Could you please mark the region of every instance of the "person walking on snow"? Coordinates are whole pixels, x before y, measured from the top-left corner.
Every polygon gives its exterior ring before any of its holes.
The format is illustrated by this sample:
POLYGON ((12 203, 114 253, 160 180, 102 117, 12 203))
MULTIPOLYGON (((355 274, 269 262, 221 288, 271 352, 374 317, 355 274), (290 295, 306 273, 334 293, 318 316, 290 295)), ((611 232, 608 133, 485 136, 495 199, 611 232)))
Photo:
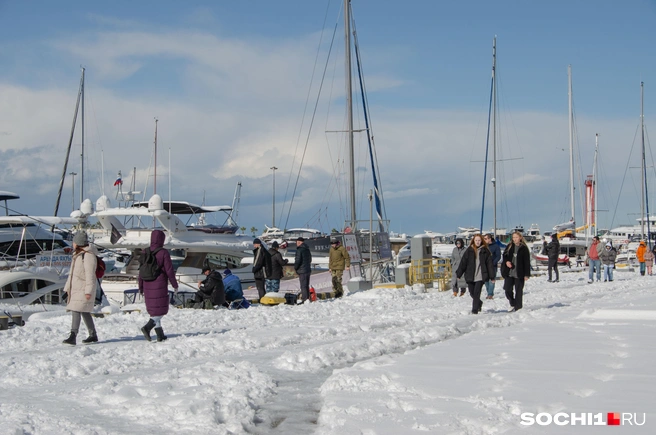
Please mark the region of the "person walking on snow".
POLYGON ((145 281, 140 275, 138 281, 139 293, 144 296, 146 308, 150 318, 148 322, 140 329, 147 341, 151 341, 150 332, 154 327, 158 342, 166 340, 161 323, 162 317, 168 313, 170 303, 169 301, 168 286, 169 282, 177 294, 178 288, 178 283, 176 279, 169 252, 165 249, 163 249, 165 238, 164 232, 160 230, 153 230, 151 234, 151 239, 149 248, 151 253, 157 251, 154 255, 160 270, 158 275, 153 281, 145 281))
POLYGON ((613 271, 616 257, 617 253, 612 247, 612 246, 609 242, 605 244, 605 248, 599 255, 601 261, 603 266, 604 272, 604 282, 610 281, 611 283, 613 280, 613 271))
POLYGON ((645 275, 645 271, 646 267, 644 255, 647 250, 646 243, 644 240, 640 240, 639 246, 636 251, 636 256, 639 262, 640 266, 640 273, 643 277, 645 275))
POLYGON ((343 291, 342 282, 344 270, 350 268, 350 257, 345 247, 341 245, 339 239, 332 237, 331 240, 331 247, 329 251, 329 269, 331 273, 332 281, 332 285, 336 298, 341 298, 343 295, 343 291))
POLYGON ((596 269, 596 279, 598 283, 601 279, 601 261, 599 257, 599 252, 602 248, 600 244, 600 240, 598 236, 595 236, 590 246, 588 247, 587 252, 589 267, 589 279, 588 283, 593 283, 593 275, 596 269))
POLYGON ((469 247, 466 249, 456 273, 458 278, 464 275, 466 281, 472 298, 472 314, 476 314, 480 313, 483 304, 480 298, 481 293, 484 283, 489 280, 495 281, 492 264, 492 256, 481 235, 479 233, 473 237, 469 247))
POLYGON ((460 296, 464 296, 467 288, 467 284, 463 276, 462 278, 457 278, 456 272, 460 264, 466 249, 464 245, 464 240, 461 238, 457 238, 455 242, 455 246, 452 252, 451 257, 452 282, 453 296, 458 296, 458 291, 460 288, 460 296))
POLYGON ((653 250, 648 249, 645 251, 644 258, 646 267, 646 271, 647 275, 651 276, 652 274, 652 269, 654 261, 655 256, 653 250))
POLYGON ((548 282, 559 282, 558 258, 560 251, 560 245, 558 239, 557 233, 554 232, 551 237, 551 241, 547 244, 545 239, 544 244, 548 258, 548 282), (552 269, 555 273, 555 280, 552 280, 552 269))
POLYGON ((503 254, 503 260, 501 268, 501 274, 504 279, 504 290, 511 307, 508 311, 513 312, 523 308, 523 290, 525 283, 531 275, 530 256, 530 252, 521 233, 516 231, 512 236, 512 243, 508 244, 503 254))
POLYGON ((88 337, 82 341, 86 344, 98 342, 97 334, 91 312, 93 311, 97 284, 96 272, 97 261, 95 248, 89 245, 87 234, 82 231, 78 231, 73 238, 74 253, 72 259, 70 271, 64 289, 67 296, 66 310, 72 313, 71 331, 69 337, 62 342, 71 345, 75 345, 81 318, 84 322, 88 331, 88 337))
MULTIPOLYGON (((498 264, 501 259, 501 252, 499 244, 496 241, 491 233, 485 235, 484 240, 488 247, 492 255, 492 261, 494 272, 494 278, 496 278, 498 268, 498 264)), ((487 296, 486 299, 494 299, 495 280, 490 280, 485 283, 487 292, 487 296)))

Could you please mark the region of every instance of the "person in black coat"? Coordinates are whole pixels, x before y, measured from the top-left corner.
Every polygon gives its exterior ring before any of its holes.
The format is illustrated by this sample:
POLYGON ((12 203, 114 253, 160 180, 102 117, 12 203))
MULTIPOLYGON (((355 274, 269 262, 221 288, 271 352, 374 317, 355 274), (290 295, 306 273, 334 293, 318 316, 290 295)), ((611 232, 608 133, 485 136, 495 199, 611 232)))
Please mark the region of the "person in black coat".
POLYGON ((279 245, 277 241, 273 241, 270 248, 269 252, 271 256, 271 262, 272 266, 271 275, 267 278, 265 283, 267 292, 278 292, 280 287, 280 281, 284 275, 283 267, 288 263, 288 259, 283 259, 282 254, 278 251, 279 245))
POLYGON ((464 275, 468 286, 470 295, 472 298, 472 314, 477 314, 481 311, 483 303, 480 298, 482 287, 487 280, 495 281, 495 275, 492 262, 492 256, 481 235, 477 234, 472 239, 470 245, 465 252, 458 267, 456 274, 458 279, 464 275))
POLYGON ((254 275, 255 282, 259 297, 260 298, 264 297, 265 293, 265 281, 271 274, 271 255, 267 249, 262 246, 260 239, 256 238, 253 242, 254 249, 253 252, 254 257, 252 271, 254 275))
POLYGON ((213 306, 221 305, 225 305, 226 300, 225 297, 225 289, 223 283, 223 278, 220 272, 216 271, 212 271, 209 267, 204 267, 202 273, 206 276, 205 280, 199 281, 198 285, 199 289, 196 293, 194 299, 194 303, 200 303, 206 300, 210 300, 213 306))
POLYGON ((560 246, 558 238, 557 233, 554 232, 551 237, 551 241, 547 244, 546 239, 543 243, 548 257, 548 282, 559 282, 558 258, 560 251, 560 246), (555 280, 552 280, 552 269, 555 273, 555 280))
POLYGON ((304 237, 298 237, 296 241, 297 249, 295 255, 294 269, 299 276, 301 291, 301 297, 303 302, 310 297, 309 291, 310 277, 311 271, 312 255, 307 244, 304 243, 304 237))
POLYGON ((508 244, 503 254, 503 260, 501 268, 501 273, 504 280, 504 290, 511 307, 509 311, 513 312, 522 308, 523 304, 523 291, 524 285, 531 275, 530 256, 530 252, 521 233, 515 231, 512 236, 512 243, 508 244))

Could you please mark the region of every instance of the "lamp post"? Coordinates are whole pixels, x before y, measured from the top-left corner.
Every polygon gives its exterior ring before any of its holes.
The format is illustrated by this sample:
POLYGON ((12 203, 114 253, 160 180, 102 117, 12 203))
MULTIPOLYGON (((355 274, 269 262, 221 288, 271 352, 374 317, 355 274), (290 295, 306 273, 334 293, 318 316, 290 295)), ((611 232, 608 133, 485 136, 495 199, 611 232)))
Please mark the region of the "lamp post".
POLYGON ((75 194, 74 190, 75 184, 74 179, 77 174, 76 172, 71 172, 68 174, 72 176, 72 211, 75 211, 75 194))
POLYGON ((278 168, 274 166, 273 165, 270 169, 272 170, 273 179, 272 200, 273 204, 272 205, 272 228, 275 227, 275 172, 278 168))

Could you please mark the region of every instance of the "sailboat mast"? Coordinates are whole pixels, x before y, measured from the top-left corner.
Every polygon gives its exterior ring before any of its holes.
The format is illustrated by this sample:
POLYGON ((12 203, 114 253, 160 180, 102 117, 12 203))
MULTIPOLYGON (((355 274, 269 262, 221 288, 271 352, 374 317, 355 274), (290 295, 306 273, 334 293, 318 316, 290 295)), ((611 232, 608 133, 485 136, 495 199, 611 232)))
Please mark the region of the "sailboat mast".
POLYGON ((81 163, 80 186, 80 204, 82 204, 84 197, 84 140, 85 134, 84 129, 85 125, 84 118, 84 99, 85 101, 84 94, 85 68, 82 68, 81 93, 81 157, 81 163))
MULTIPOLYGON (((645 182, 646 178, 645 175, 646 167, 645 163, 646 159, 645 153, 644 132, 644 82, 641 82, 641 113, 640 117, 641 125, 641 154, 642 152, 641 161, 641 239, 645 241, 645 197, 646 199, 645 190, 645 182)), ((649 216, 646 217, 649 219, 649 216)))
POLYGON ((493 43, 493 57, 492 78, 493 90, 492 94, 493 102, 492 104, 493 116, 492 135, 493 139, 493 177, 492 181, 493 191, 493 211, 494 229, 493 236, 496 240, 497 232, 497 190, 496 186, 497 174, 497 158, 496 135, 497 111, 497 100, 496 71, 496 34, 493 43))
POLYGON ((352 90, 351 61, 350 14, 350 0, 344 0, 344 17, 345 23, 344 27, 345 33, 345 72, 346 92, 347 114, 347 129, 348 141, 349 163, 349 187, 351 215, 351 228, 355 231, 356 221, 355 181, 354 149, 353 136, 352 90))
MULTIPOLYGON (((63 169, 62 176, 60 180, 60 183, 54 211, 53 216, 57 216, 62 193, 64 181, 67 173, 67 166, 69 161, 70 153, 74 136, 76 123, 78 115, 78 111, 80 104, 81 97, 84 79, 84 74, 82 74, 80 79, 80 83, 79 88, 74 114, 68 145, 63 169)), ((74 179, 71 181, 74 182, 74 179)))
POLYGON ((573 121, 572 88, 572 74, 571 65, 568 65, 568 98, 569 114, 568 118, 569 124, 569 131, 570 175, 570 185, 571 217, 571 221, 575 222, 575 212, 574 189, 574 163, 573 140, 573 121))
POLYGON ((159 119, 155 118, 155 125, 154 146, 154 185, 153 190, 154 188, 154 194, 158 193, 157 192, 156 185, 157 187, 157 128, 158 120, 159 119))
POLYGON ((593 204, 592 215, 593 219, 592 223, 594 226, 594 236, 598 235, 598 216, 597 212, 598 206, 598 186, 595 184, 597 183, 598 171, 597 164, 598 166, 598 132, 595 135, 595 150, 593 166, 593 204))

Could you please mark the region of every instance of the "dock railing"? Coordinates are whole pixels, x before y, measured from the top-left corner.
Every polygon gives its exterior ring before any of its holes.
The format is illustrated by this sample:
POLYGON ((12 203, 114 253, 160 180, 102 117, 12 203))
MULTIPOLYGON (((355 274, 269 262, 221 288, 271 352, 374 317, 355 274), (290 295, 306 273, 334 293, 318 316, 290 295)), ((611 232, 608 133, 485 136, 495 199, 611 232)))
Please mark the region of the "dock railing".
POLYGON ((437 282, 437 287, 441 292, 450 289, 452 273, 450 258, 433 258, 429 259, 412 260, 409 272, 410 285, 418 283, 435 285, 437 282))

